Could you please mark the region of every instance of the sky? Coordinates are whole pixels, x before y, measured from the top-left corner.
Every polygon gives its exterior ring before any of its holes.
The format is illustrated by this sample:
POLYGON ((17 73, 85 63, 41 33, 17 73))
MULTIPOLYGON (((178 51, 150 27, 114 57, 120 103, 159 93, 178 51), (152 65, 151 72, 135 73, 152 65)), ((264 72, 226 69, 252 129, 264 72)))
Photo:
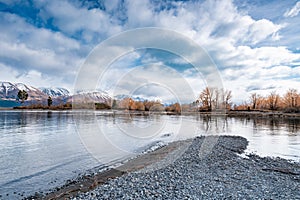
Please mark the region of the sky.
MULTIPOLYGON (((238 0, 176 1, 166 0, 162 1, 156 0, 72 0, 0 0, 0 80, 15 83, 21 82, 36 87, 64 87, 72 92, 79 72, 85 64, 96 47, 111 37, 115 37, 126 31, 138 28, 155 27, 175 31, 203 48, 214 63, 222 80, 222 87, 233 92, 233 103, 240 103, 249 99, 250 94, 255 92, 265 96, 274 90, 281 94, 290 88, 300 89, 300 1, 294 0, 285 1, 277 0, 238 0)), ((194 67, 186 60, 174 53, 158 49, 145 48, 129 50, 127 54, 115 59, 103 76, 99 78, 98 88, 112 94, 132 94, 146 98, 160 98, 166 101, 174 101, 189 86, 195 99, 207 83, 207 77, 195 72, 194 67)), ((136 39, 141 41, 152 37, 149 33, 144 36, 136 39)), ((96 73, 91 70, 90 74, 96 73)))

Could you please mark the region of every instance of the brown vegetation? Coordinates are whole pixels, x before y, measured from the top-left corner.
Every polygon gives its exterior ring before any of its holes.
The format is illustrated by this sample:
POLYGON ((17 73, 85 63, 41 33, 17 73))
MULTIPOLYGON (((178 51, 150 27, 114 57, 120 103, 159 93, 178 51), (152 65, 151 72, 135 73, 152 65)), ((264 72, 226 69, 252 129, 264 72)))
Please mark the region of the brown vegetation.
POLYGON ((174 103, 176 104, 173 104, 169 106, 167 106, 165 110, 168 112, 173 112, 178 114, 181 113, 181 107, 179 103, 174 103))
POLYGON ((44 110, 48 109, 53 110, 63 110, 72 109, 72 104, 68 103, 65 104, 53 106, 47 106, 39 104, 32 105, 26 106, 22 106, 14 107, 14 109, 40 109, 44 110))
POLYGON ((197 103, 199 104, 199 110, 202 111, 211 111, 221 109, 229 109, 231 108, 231 104, 232 94, 230 90, 226 90, 215 88, 207 87, 200 93, 199 97, 196 102, 197 103))
POLYGON ((300 111, 300 95, 297 91, 296 89, 289 89, 285 94, 281 96, 275 91, 270 92, 270 94, 266 96, 262 96, 258 94, 254 93, 250 95, 250 101, 234 107, 234 110, 256 110, 260 111, 264 110, 279 111, 287 112, 291 113, 300 111))
POLYGON ((135 101, 131 98, 125 98, 121 100, 114 100, 113 102, 113 106, 111 106, 115 109, 133 110, 138 111, 163 111, 164 109, 164 107, 160 102, 156 101, 135 101))
MULTIPOLYGON (((206 87, 200 94, 198 99, 192 103, 188 104, 183 104, 175 103, 165 107, 160 101, 136 101, 131 98, 125 98, 121 100, 114 100, 108 103, 96 103, 74 104, 68 103, 63 105, 53 106, 48 98, 48 106, 42 105, 43 104, 15 107, 18 109, 49 109, 56 110, 73 109, 71 108, 80 109, 116 109, 138 111, 146 111, 163 112, 179 114, 182 112, 202 111, 206 112, 222 110, 232 110, 232 105, 231 101, 232 97, 232 94, 230 90, 226 90, 215 88, 206 87)), ((285 94, 281 96, 275 91, 270 92, 270 94, 263 96, 254 92, 249 96, 249 100, 239 105, 234 105, 233 110, 242 111, 280 111, 288 113, 295 113, 300 112, 300 93, 298 93, 296 89, 289 89, 285 94)))

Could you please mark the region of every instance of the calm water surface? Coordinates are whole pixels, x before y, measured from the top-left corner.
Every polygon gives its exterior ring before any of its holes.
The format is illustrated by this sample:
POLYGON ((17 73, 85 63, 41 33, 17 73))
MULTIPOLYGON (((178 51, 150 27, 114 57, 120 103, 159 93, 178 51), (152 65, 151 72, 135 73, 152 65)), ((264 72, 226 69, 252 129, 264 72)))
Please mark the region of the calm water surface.
POLYGON ((94 112, 58 111, 0 111, 0 199, 22 198, 16 192, 27 196, 37 191, 46 191, 51 188, 61 185, 67 180, 75 177, 89 169, 99 166, 113 165, 143 152, 151 147, 177 140, 189 138, 201 135, 241 135, 249 140, 248 152, 254 152, 263 156, 278 156, 300 162, 300 119, 263 119, 235 118, 192 116, 177 116, 155 115, 146 116, 114 115, 111 111, 107 112, 99 111, 94 112))

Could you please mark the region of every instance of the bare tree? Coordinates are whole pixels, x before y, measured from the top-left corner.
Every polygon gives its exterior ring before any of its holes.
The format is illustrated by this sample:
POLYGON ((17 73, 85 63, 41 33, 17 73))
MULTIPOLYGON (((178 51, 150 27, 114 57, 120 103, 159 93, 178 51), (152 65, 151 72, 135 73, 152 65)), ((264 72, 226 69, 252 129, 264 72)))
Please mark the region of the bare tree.
POLYGON ((216 89, 212 88, 206 87, 201 93, 199 97, 199 102, 201 103, 203 108, 208 109, 206 110, 211 111, 212 109, 213 104, 215 100, 214 98, 215 90, 216 89))
POLYGON ((232 92, 229 90, 225 90, 223 93, 223 103, 226 109, 231 107, 231 102, 230 102, 232 98, 232 92))
POLYGON ((299 94, 298 94, 296 89, 289 89, 285 95, 284 94, 283 100, 286 106, 290 108, 294 108, 297 107, 297 103, 299 96, 299 94))
POLYGON ((252 93, 250 97, 250 101, 252 109, 257 109, 258 107, 262 102, 262 97, 256 93, 252 93))
POLYGON ((214 109, 219 109, 221 104, 222 104, 222 95, 223 91, 218 89, 219 88, 215 88, 214 91, 214 98, 213 96, 214 100, 213 101, 214 105, 214 109))
POLYGON ((199 98, 195 101, 198 103, 199 101, 199 103, 202 108, 207 110, 210 111, 217 109, 226 109, 230 108, 230 102, 232 98, 232 94, 230 90, 226 90, 215 88, 206 87, 200 94, 199 98))
POLYGON ((280 98, 279 94, 276 93, 276 91, 272 91, 268 96, 266 100, 269 108, 271 110, 277 110, 278 106, 278 105, 280 98))

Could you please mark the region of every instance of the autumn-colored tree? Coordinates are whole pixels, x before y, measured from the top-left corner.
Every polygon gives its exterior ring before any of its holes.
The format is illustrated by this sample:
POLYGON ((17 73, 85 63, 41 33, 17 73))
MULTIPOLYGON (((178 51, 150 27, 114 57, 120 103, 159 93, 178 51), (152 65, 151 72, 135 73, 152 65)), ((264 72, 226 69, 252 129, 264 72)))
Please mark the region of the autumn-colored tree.
POLYGON ((206 87, 201 93, 196 101, 197 103, 198 101, 200 105, 200 109, 211 111, 217 109, 230 109, 231 105, 229 104, 231 104, 232 94, 230 90, 226 90, 215 88, 206 87))
POLYGON ((213 95, 215 95, 211 98, 213 98, 213 105, 212 109, 219 109, 221 104, 223 103, 221 103, 222 99, 222 95, 223 91, 222 90, 218 90, 216 87, 213 91, 213 95))
POLYGON ((145 111, 149 111, 151 108, 152 106, 153 108, 154 102, 152 101, 146 101, 148 100, 144 101, 145 111))
POLYGON ((181 107, 179 103, 175 103, 174 106, 174 111, 177 113, 181 113, 181 107))
POLYGON ((299 98, 299 94, 298 94, 296 89, 289 89, 285 95, 284 94, 283 101, 286 106, 286 107, 290 108, 294 108, 297 107, 298 100, 299 98))
POLYGON ((157 102, 152 102, 152 106, 148 109, 151 111, 164 111, 165 109, 163 105, 159 102, 155 101, 157 102))
POLYGON ((246 103, 239 105, 235 105, 235 109, 239 110, 243 110, 247 106, 252 109, 257 109, 261 110, 264 109, 275 110, 279 110, 287 112, 298 112, 300 109, 300 95, 297 91, 296 89, 290 89, 282 96, 281 96, 275 91, 270 92, 270 94, 264 97, 256 93, 251 94, 250 99, 250 103, 246 103))
POLYGON ((128 107, 129 110, 136 110, 137 108, 135 102, 132 98, 129 98, 128 107))
POLYGON ((135 102, 135 109, 141 111, 145 111, 145 107, 143 102, 137 101, 139 102, 135 102))
POLYGON ((223 108, 228 109, 232 108, 231 107, 232 92, 229 90, 224 90, 226 91, 222 91, 222 102, 223 108))
POLYGON ((280 100, 280 98, 279 94, 276 93, 276 91, 272 91, 268 96, 266 99, 267 104, 269 109, 272 110, 276 110, 278 109, 278 105, 280 100))
POLYGON ((181 107, 179 103, 174 103, 176 104, 173 104, 169 106, 167 106, 165 110, 168 112, 174 112, 179 114, 180 112, 181 114, 181 107))
POLYGON ((262 96, 256 93, 252 93, 250 96, 250 99, 251 107, 253 110, 259 108, 259 106, 261 106, 263 102, 264 101, 262 96))
POLYGON ((129 106, 130 98, 125 98, 121 100, 120 101, 118 105, 118 108, 123 109, 129 109, 129 106))
POLYGON ((210 111, 212 110, 213 104, 215 100, 214 96, 215 94, 215 88, 206 87, 201 93, 199 97, 199 102, 200 102, 202 107, 207 110, 210 111))

